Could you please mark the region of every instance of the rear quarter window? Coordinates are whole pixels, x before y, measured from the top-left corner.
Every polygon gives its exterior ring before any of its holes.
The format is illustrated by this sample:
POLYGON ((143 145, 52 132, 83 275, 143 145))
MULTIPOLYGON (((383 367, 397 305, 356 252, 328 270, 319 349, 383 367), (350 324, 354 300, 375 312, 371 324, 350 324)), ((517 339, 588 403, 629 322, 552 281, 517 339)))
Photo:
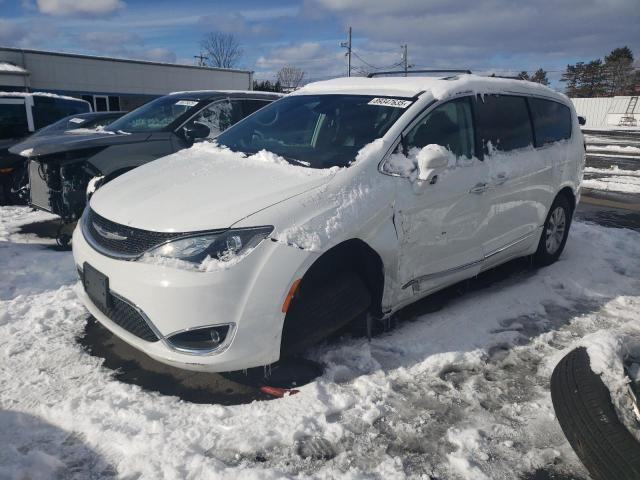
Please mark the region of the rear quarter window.
POLYGON ((570 138, 572 125, 570 108, 560 103, 553 101, 534 98, 529 98, 529 102, 535 131, 536 143, 535 147, 540 147, 545 145, 551 143, 570 138))
POLYGON ((525 97, 505 95, 484 95, 483 97, 477 96, 475 102, 476 122, 478 131, 485 153, 489 153, 489 144, 494 148, 501 151, 508 151, 526 147, 533 144, 533 133, 525 97))

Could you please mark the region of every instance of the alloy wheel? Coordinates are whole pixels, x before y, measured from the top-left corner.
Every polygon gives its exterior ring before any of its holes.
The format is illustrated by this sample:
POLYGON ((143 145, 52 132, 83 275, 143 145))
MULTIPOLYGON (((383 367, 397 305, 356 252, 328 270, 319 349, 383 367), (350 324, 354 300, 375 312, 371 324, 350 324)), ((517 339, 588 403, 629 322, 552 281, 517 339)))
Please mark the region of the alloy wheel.
POLYGON ((561 245, 564 237, 566 226, 566 217, 564 209, 558 205, 549 218, 546 230, 546 248, 548 253, 552 255, 557 252, 561 245))

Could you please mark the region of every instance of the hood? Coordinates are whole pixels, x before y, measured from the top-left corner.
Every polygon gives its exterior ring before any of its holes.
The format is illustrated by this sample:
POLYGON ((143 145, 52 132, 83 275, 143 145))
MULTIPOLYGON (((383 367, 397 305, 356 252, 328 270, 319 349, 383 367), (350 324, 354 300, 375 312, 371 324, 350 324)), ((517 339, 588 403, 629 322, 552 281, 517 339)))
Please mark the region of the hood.
POLYGON ((321 170, 292 165, 274 154, 264 151, 248 157, 210 144, 198 144, 191 148, 149 163, 133 170, 100 188, 91 199, 91 208, 100 215, 114 222, 151 231, 176 232, 188 232, 229 227, 240 220, 258 211, 326 183, 333 177, 337 169, 321 170))
POLYGON ((62 133, 54 135, 47 135, 30 137, 10 148, 10 153, 19 154, 24 151, 31 149, 29 156, 40 156, 75 150, 79 150, 98 147, 105 147, 113 145, 143 142, 149 139, 151 133, 136 133, 128 134, 110 133, 103 131, 97 131, 84 134, 70 134, 62 133))

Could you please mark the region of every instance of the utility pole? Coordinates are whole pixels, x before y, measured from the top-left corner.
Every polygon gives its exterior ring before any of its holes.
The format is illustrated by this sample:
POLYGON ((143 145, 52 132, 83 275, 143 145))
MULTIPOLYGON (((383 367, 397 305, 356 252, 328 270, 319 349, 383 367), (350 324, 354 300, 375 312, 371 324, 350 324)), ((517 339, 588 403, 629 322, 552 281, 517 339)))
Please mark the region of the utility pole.
POLYGON ((201 52, 200 55, 194 55, 193 57, 196 59, 198 59, 198 66, 204 66, 204 60, 206 60, 209 58, 201 53, 203 52, 201 52))
POLYGON ((409 68, 408 61, 408 51, 407 53, 408 47, 406 43, 400 48, 403 48, 404 71, 404 75, 406 78, 408 71, 408 66, 409 68))
POLYGON ((340 46, 347 49, 347 53, 345 54, 348 58, 348 75, 350 78, 351 74, 351 68, 352 46, 352 27, 350 26, 348 30, 348 41, 346 42, 342 42, 341 41, 340 46))

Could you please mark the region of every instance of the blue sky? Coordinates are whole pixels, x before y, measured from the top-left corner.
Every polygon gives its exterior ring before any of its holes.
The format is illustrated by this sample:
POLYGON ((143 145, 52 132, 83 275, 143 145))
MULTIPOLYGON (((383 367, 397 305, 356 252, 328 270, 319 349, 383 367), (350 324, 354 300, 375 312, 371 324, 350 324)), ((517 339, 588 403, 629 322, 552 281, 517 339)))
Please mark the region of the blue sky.
POLYGON ((615 47, 627 45, 640 57, 640 11, 637 0, 547 0, 524 2, 515 0, 345 0, 262 1, 194 0, 172 1, 100 0, 0 0, 0 45, 176 62, 192 64, 200 50, 199 42, 208 31, 233 32, 245 50, 240 66, 257 72, 255 77, 273 79, 278 69, 285 64, 295 65, 306 71, 310 80, 345 74, 346 61, 339 43, 346 40, 346 27, 353 25, 354 66, 363 70, 400 63, 400 44, 409 44, 409 62, 417 67, 430 68, 463 67, 478 71, 514 72, 542 67, 550 71, 550 78, 557 79, 567 63, 602 57, 615 47))

